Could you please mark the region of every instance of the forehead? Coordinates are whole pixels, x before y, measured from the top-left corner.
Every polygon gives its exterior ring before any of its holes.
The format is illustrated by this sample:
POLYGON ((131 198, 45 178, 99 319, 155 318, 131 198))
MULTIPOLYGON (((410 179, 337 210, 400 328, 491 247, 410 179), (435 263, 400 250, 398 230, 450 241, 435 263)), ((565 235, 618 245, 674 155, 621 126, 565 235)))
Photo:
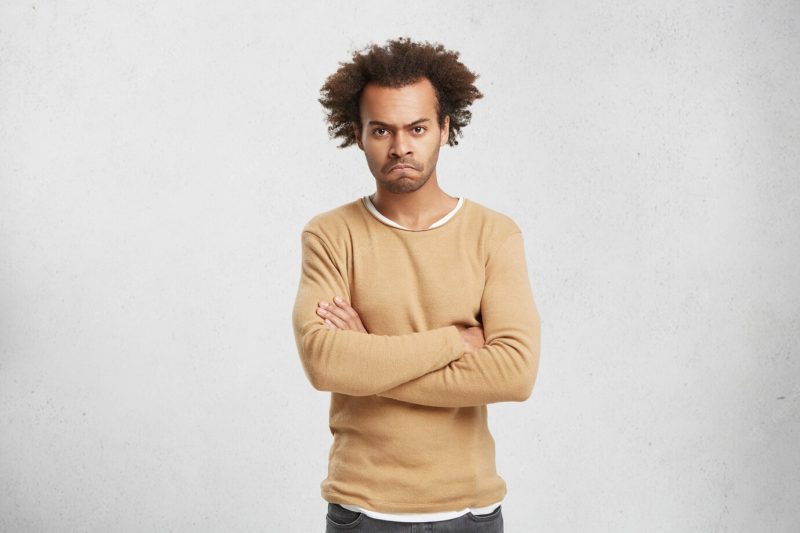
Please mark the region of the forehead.
POLYGON ((380 121, 389 124, 407 124, 420 118, 436 119, 436 92, 430 81, 426 77, 410 85, 397 88, 381 86, 371 82, 364 87, 359 101, 361 121, 365 124, 371 120, 380 121))

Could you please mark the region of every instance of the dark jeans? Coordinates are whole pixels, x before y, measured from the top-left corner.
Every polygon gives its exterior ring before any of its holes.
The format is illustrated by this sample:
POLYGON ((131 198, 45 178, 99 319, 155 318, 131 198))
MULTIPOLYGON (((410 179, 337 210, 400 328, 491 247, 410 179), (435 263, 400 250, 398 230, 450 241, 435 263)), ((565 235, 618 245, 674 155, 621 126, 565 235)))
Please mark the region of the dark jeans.
POLYGON ((485 515, 476 515, 469 513, 453 519, 433 522, 400 522, 375 519, 362 513, 349 510, 337 504, 328 503, 327 522, 326 533, 334 533, 343 531, 354 532, 379 533, 503 533, 503 526, 502 505, 498 506, 493 512, 485 515))

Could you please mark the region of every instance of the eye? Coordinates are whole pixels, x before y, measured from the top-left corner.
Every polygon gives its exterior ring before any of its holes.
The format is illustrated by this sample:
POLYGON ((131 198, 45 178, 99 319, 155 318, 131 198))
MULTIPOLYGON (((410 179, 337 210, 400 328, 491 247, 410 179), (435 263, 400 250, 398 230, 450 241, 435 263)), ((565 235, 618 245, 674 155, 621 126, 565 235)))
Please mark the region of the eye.
POLYGON ((376 128, 373 130, 373 134, 378 134, 378 136, 383 136, 383 134, 378 133, 380 132, 384 132, 388 131, 384 128, 376 128))
POLYGON ((424 132, 426 128, 422 126, 416 126, 412 129, 417 133, 421 133, 420 134, 424 132), (421 131, 416 131, 416 130, 420 130, 421 131))

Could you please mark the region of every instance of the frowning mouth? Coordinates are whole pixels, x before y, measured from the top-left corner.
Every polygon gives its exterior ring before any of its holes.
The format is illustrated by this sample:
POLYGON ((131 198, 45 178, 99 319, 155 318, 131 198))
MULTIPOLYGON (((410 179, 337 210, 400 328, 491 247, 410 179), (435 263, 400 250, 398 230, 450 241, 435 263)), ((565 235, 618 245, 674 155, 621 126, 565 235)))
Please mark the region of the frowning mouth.
POLYGON ((399 164, 394 166, 390 169, 390 173, 392 171, 406 169, 410 169, 414 170, 415 169, 413 166, 409 165, 401 164, 399 164))

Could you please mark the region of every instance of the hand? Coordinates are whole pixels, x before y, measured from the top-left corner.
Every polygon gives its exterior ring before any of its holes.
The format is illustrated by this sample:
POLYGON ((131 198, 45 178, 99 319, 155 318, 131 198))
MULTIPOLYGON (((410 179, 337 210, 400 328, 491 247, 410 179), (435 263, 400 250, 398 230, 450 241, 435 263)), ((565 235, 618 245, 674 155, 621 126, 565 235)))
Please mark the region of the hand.
POLYGON ((459 324, 455 324, 464 341, 464 351, 467 353, 474 353, 485 344, 485 339, 482 326, 477 326, 467 327, 459 324))
POLYGON ((323 300, 318 303, 317 314, 324 319, 325 325, 330 329, 338 329, 358 331, 368 333, 361 321, 359 316, 353 307, 337 296, 332 304, 323 300))

